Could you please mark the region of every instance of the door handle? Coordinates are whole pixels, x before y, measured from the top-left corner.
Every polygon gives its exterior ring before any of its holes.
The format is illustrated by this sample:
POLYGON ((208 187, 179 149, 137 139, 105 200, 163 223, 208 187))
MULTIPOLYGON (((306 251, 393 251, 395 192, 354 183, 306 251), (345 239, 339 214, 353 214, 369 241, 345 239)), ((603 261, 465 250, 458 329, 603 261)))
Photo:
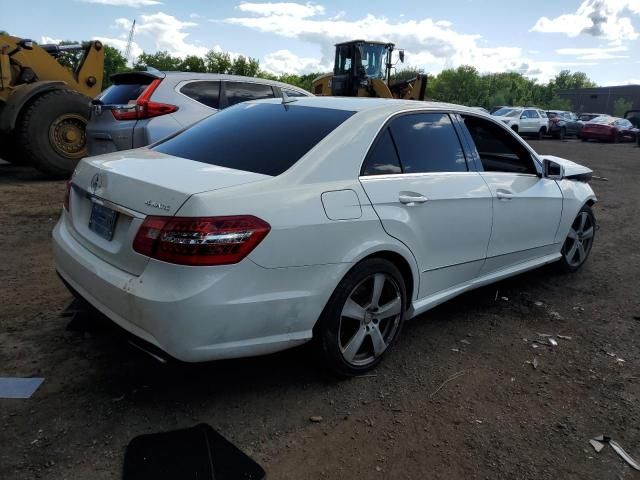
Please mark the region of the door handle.
POLYGON ((427 197, 424 196, 418 193, 412 192, 400 192, 398 199, 399 199, 400 203, 405 204, 403 205, 411 206, 424 203, 428 201, 427 197))
POLYGON ((498 199, 503 200, 510 200, 515 196, 511 193, 507 192, 498 191, 496 195, 498 199))

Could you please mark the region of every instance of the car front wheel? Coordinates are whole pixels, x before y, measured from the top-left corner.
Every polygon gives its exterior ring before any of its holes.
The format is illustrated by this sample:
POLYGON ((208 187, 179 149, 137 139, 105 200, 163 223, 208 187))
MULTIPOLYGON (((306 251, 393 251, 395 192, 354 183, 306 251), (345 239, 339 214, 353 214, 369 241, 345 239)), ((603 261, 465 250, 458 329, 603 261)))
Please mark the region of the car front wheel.
POLYGON ((400 271, 390 262, 384 259, 373 258, 365 260, 353 268, 339 284, 328 303, 316 328, 316 334, 322 357, 328 367, 340 376, 356 376, 364 373, 375 367, 381 360, 383 355, 395 342, 400 332, 406 309, 406 286, 400 271))
POLYGON ((579 212, 572 224, 562 249, 562 257, 560 261, 560 266, 564 271, 573 272, 579 269, 587 259, 592 248, 595 235, 596 225, 596 220, 591 208, 586 204, 579 212))

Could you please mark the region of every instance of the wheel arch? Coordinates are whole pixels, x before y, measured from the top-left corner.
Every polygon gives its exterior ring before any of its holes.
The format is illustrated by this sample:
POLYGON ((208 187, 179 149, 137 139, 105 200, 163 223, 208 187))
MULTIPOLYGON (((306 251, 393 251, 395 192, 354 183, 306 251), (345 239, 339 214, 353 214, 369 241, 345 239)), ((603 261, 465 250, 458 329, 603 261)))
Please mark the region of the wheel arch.
POLYGON ((51 91, 66 88, 66 83, 59 81, 43 81, 30 84, 22 85, 14 91, 12 95, 8 97, 6 103, 0 111, 0 132, 9 132, 13 130, 22 110, 38 96, 51 91))

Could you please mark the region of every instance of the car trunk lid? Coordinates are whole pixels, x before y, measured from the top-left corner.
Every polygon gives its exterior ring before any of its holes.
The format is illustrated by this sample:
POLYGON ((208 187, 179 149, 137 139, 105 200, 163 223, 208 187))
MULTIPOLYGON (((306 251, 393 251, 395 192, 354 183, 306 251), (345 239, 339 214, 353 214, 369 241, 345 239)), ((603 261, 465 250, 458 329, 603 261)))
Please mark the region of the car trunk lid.
POLYGON ((270 176, 211 165, 144 149, 140 149, 98 157, 88 158, 79 164, 73 177, 70 198, 69 228, 72 234, 77 240, 96 255, 109 263, 135 275, 141 274, 149 258, 135 252, 132 247, 134 238, 146 215, 173 216, 189 197, 194 194, 269 179, 270 176))

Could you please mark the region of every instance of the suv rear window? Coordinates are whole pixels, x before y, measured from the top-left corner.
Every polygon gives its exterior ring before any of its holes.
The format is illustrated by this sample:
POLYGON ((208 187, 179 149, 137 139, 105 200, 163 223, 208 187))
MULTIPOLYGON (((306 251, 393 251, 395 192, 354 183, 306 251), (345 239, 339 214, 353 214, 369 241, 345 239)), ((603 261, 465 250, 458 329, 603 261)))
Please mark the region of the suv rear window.
POLYGON ((105 105, 126 105, 130 102, 134 102, 144 91, 148 86, 148 84, 116 84, 118 85, 113 85, 106 89, 98 99, 105 105))
POLYGON ((273 176, 277 176, 288 169, 332 131, 355 113, 351 111, 268 103, 244 103, 232 108, 226 109, 209 117, 183 132, 156 145, 151 149, 167 154, 214 165, 273 176))

